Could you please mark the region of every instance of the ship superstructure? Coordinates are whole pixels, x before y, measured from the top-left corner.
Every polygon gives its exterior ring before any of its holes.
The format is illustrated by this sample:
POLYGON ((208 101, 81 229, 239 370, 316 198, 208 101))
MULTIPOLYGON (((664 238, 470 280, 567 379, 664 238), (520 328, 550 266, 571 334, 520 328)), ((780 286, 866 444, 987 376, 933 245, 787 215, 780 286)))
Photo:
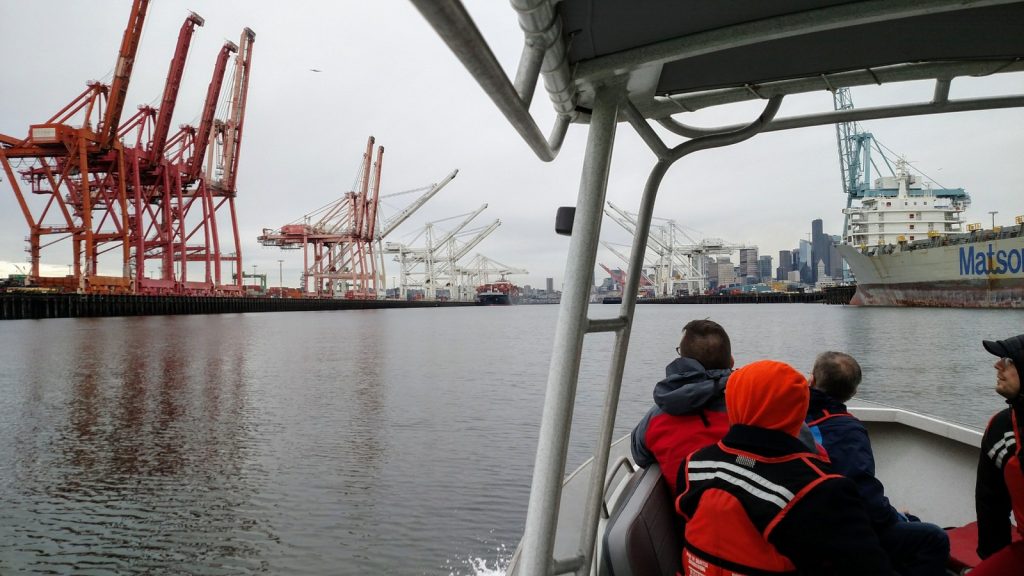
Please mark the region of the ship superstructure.
POLYGON ((897 162, 896 175, 877 178, 874 188, 862 191, 860 206, 845 208, 848 224, 845 234, 845 243, 860 247, 881 246, 963 232, 963 213, 970 203, 970 196, 961 189, 935 191, 929 186, 923 186, 918 176, 909 173, 905 160, 901 159, 897 162))

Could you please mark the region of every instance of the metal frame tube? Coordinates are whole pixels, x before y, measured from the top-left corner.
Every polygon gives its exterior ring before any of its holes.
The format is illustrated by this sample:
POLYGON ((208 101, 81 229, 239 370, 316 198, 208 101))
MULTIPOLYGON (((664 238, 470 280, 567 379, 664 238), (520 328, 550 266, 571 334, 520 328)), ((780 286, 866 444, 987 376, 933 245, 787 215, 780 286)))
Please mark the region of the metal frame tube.
MULTIPOLYGON (((1019 96, 1003 96, 965 100, 941 100, 925 103, 838 110, 815 114, 792 116, 773 120, 761 131, 770 132, 847 122, 957 112, 1024 107, 1024 95, 1019 96)), ((674 133, 687 137, 696 138, 741 129, 742 125, 723 126, 714 128, 700 128, 684 125, 671 118, 658 119, 659 124, 674 133)), ((948 84, 936 83, 935 93, 937 98, 941 98, 944 90, 948 92, 948 84)))
POLYGON ((575 113, 561 114, 557 117, 549 138, 545 139, 530 112, 465 9, 458 0, 411 0, 416 7, 459 59, 537 156, 544 161, 552 161, 556 156, 575 113))
MULTIPOLYGON (((617 121, 618 104, 623 89, 602 87, 598 92, 595 109, 591 121, 573 229, 569 247, 563 292, 554 340, 528 510, 522 545, 522 569, 524 574, 547 574, 551 565, 556 527, 584 335, 588 324, 587 314, 592 281, 617 121)), ((593 552, 583 551, 589 557, 593 552)))
POLYGON ((1024 71, 1024 59, 970 61, 933 62, 902 64, 836 73, 818 77, 776 81, 759 84, 755 94, 745 87, 726 88, 654 98, 648 101, 636 103, 638 107, 647 118, 661 118, 684 112, 690 112, 720 105, 769 98, 776 95, 786 95, 865 86, 870 86, 940 78, 954 79, 958 77, 979 76, 1024 71))

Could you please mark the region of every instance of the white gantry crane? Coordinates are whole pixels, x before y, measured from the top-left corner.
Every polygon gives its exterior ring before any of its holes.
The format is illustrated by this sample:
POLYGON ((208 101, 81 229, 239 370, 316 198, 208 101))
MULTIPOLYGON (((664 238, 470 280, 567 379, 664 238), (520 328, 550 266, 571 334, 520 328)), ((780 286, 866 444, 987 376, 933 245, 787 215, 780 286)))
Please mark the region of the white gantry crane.
POLYGON ((421 288, 426 299, 435 299, 439 289, 447 287, 453 293, 459 293, 457 267, 458 261, 462 258, 500 225, 499 219, 483 227, 466 230, 466 226, 488 206, 484 204, 472 212, 427 223, 421 231, 411 240, 410 244, 424 235, 426 243, 424 248, 414 248, 398 242, 385 242, 384 252, 396 254, 395 260, 399 262, 401 270, 400 289, 400 298, 406 298, 410 289, 421 288), (462 217, 462 219, 456 226, 439 237, 435 237, 437 224, 462 217), (461 239, 468 236, 468 240, 461 239))
MULTIPOLYGON (((646 248, 654 254, 655 258, 647 258, 655 272, 653 280, 658 296, 671 296, 676 294, 678 286, 685 286, 689 294, 702 294, 707 288, 707 274, 706 267, 707 257, 715 255, 730 255, 736 251, 747 248, 747 246, 731 244, 712 238, 696 241, 686 234, 674 220, 659 218, 653 218, 665 223, 660 225, 651 225, 646 248)), ((608 202, 605 214, 633 236, 636 230, 636 215, 608 202)))
POLYGON ((378 222, 376 238, 377 250, 380 260, 379 272, 380 276, 378 285, 386 286, 383 240, 450 182, 457 176, 459 169, 455 169, 439 182, 430 186, 381 196, 381 202, 386 199, 417 192, 427 190, 407 207, 383 221, 378 222))

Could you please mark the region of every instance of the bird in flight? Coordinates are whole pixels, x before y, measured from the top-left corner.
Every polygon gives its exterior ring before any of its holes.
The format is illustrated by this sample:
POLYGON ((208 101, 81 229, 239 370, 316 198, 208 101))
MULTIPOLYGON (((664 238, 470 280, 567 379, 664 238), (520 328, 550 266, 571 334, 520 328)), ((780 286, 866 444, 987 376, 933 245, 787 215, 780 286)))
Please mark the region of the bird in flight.
POLYGON ((322 72, 322 70, 320 69, 311 68, 310 71, 320 73, 318 72, 322 72))

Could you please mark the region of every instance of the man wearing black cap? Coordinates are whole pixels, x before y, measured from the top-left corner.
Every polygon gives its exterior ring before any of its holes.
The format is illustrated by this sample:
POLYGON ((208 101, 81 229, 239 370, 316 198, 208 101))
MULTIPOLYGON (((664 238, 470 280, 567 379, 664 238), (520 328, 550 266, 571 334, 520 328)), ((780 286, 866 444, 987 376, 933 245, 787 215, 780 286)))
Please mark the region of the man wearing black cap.
POLYGON ((984 560, 971 572, 971 576, 990 576, 1016 574, 1024 574, 1024 539, 1011 543, 1010 512, 1015 516, 1017 531, 1024 537, 1024 437, 1024 395, 1021 390, 1020 366, 1024 364, 1024 334, 1001 340, 983 342, 984 349, 1000 358, 994 365, 996 372, 996 390, 1010 406, 992 416, 983 438, 977 476, 975 500, 978 520, 978 556, 984 560))

